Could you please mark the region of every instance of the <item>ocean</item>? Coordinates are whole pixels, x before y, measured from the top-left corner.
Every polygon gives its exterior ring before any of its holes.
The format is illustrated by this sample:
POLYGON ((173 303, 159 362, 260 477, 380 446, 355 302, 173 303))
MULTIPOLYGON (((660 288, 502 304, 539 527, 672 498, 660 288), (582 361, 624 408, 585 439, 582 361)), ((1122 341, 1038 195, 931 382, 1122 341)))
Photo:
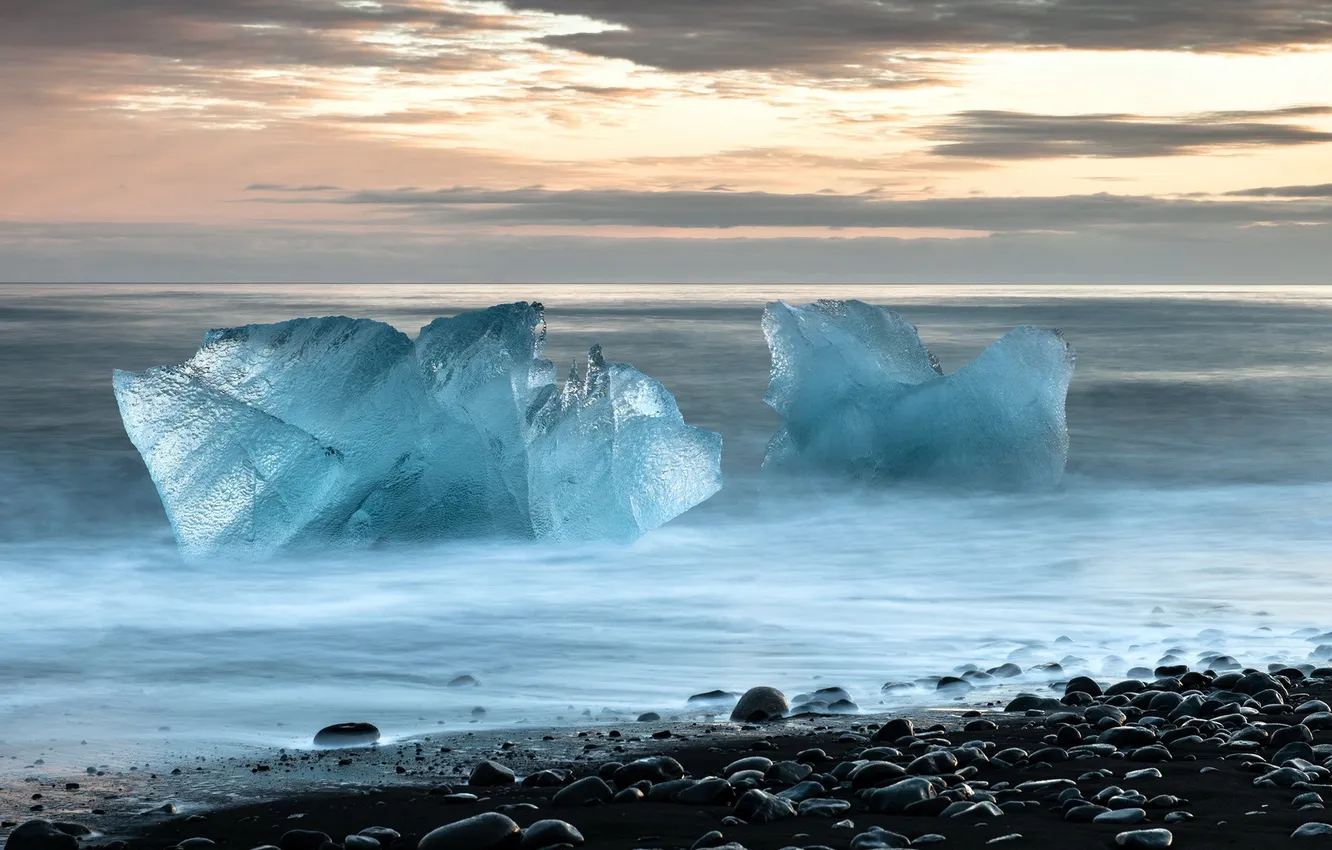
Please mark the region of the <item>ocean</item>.
MULTIPOLYGON (((1296 628, 1329 626, 1332 597, 1332 290, 1314 287, 507 286, 73 285, 0 285, 0 743, 35 755, 87 740, 110 747, 170 741, 303 745, 322 724, 367 719, 394 735, 677 713, 694 692, 774 684, 790 695, 830 684, 845 687, 864 710, 884 710, 883 683, 949 674, 963 664, 1063 662, 1066 670, 1116 674, 1167 656, 1220 650, 1256 667, 1273 660, 1305 660, 1315 648, 1296 628), (549 358, 566 365, 599 341, 610 359, 631 363, 672 390, 688 422, 723 434, 726 487, 718 496, 630 547, 471 543, 253 564, 195 566, 180 561, 153 486, 119 422, 110 373, 187 360, 208 328, 334 314, 383 319, 412 334, 435 317, 514 300, 539 300, 547 306, 549 358), (904 487, 810 491, 783 486, 758 470, 778 417, 762 403, 770 365, 759 322, 765 301, 852 297, 892 307, 911 320, 950 373, 1017 324, 1061 329, 1078 354, 1067 410, 1072 444, 1065 481, 1053 492, 1018 494, 951 492, 904 487), (446 688, 460 674, 476 676, 479 688, 446 688)), ((927 687, 896 699, 937 700, 927 687)), ((1037 691, 1056 673, 1018 682, 1037 691)))

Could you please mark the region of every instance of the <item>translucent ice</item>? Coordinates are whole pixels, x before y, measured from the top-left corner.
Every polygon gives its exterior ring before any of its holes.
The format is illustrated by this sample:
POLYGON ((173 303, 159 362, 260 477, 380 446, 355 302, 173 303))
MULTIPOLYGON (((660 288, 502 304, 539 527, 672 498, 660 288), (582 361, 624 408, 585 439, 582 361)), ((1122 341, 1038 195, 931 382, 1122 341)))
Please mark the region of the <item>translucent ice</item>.
POLYGON ((772 356, 771 384, 765 400, 782 416, 783 425, 769 443, 764 466, 794 471, 829 473, 868 479, 926 479, 992 486, 1056 485, 1063 473, 1069 447, 1064 403, 1074 367, 1074 354, 1058 333, 1020 326, 990 346, 974 361, 946 378, 937 360, 922 343, 914 327, 893 311, 856 301, 820 301, 800 308, 779 302, 768 305, 762 322, 772 356))
POLYGON ((338 316, 210 331, 196 355, 183 365, 114 374, 114 389, 126 431, 148 465, 183 553, 191 558, 233 554, 260 558, 285 550, 495 535, 554 540, 632 540, 705 500, 720 488, 720 435, 686 426, 672 396, 661 384, 626 365, 605 363, 594 347, 585 377, 575 373, 560 392, 553 363, 541 359, 546 330, 540 304, 516 303, 434 321, 414 341, 387 324, 338 316))

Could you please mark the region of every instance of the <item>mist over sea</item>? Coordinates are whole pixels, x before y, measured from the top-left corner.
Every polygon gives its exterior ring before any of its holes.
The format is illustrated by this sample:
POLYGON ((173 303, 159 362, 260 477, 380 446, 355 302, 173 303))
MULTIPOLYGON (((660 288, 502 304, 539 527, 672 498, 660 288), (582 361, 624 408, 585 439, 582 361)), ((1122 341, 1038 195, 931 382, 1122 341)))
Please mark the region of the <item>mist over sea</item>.
POLYGON ((880 709, 882 683, 950 673, 957 665, 1054 662, 1122 675, 1130 664, 1154 665, 1169 650, 1228 652, 1246 664, 1305 659, 1313 646, 1292 630, 1332 625, 1332 290, 1318 288, 615 286, 0 286, 0 741, 183 740, 297 743, 328 722, 369 719, 390 734, 586 721, 586 715, 679 711, 690 693, 772 684, 790 693, 831 684, 846 687, 864 710, 880 709), (689 422, 723 434, 726 487, 717 497, 630 547, 473 543, 261 564, 182 565, 151 481, 119 423, 110 372, 185 361, 209 328, 336 313, 385 320, 411 334, 437 316, 514 300, 542 300, 549 324, 548 358, 565 368, 593 343, 665 383, 689 422), (951 373, 1017 324, 1061 328, 1079 358, 1067 405, 1072 447, 1063 486, 1045 494, 983 494, 897 488, 832 490, 795 487, 759 474, 764 445, 779 422, 763 402, 769 361, 759 323, 764 301, 854 297, 899 310, 951 373), (480 688, 445 688, 459 674, 477 676, 480 688))

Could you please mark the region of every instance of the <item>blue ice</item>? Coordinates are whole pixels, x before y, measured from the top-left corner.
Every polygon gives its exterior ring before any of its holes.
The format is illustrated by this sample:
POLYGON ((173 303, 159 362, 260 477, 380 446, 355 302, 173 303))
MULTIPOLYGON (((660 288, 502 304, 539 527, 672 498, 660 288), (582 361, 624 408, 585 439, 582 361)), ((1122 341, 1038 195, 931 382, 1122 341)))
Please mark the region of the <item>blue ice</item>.
POLYGON ((721 488, 721 435, 689 426, 665 386, 627 365, 606 362, 594 346, 586 369, 558 388, 554 364, 541 358, 546 328, 541 304, 520 302, 435 320, 414 339, 381 322, 341 317, 304 319, 210 331, 195 356, 182 365, 114 373, 114 390, 127 434, 144 459, 185 557, 267 557, 284 551, 497 536, 563 541, 632 541, 710 497, 721 488))
POLYGON ((857 301, 823 301, 799 307, 775 301, 766 308, 762 324, 772 356, 771 382, 765 400, 782 416, 782 426, 768 444, 764 468, 877 480, 924 480, 992 487, 1054 486, 1064 473, 1069 443, 1064 404, 1074 368, 1074 353, 1058 332, 1020 326, 991 345, 975 360, 947 377, 910 323, 891 310, 857 301))

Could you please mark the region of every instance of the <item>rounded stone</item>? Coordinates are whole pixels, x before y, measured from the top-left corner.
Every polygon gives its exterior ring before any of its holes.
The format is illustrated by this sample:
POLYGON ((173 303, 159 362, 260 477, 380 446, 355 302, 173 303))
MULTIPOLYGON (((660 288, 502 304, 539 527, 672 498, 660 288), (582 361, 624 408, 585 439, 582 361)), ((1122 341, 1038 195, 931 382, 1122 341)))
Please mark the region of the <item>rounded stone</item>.
POLYGON ((902 718, 894 718, 885 722, 875 733, 872 740, 876 742, 894 742, 900 738, 914 735, 914 724, 910 719, 902 718))
POLYGON ((685 774, 683 766, 673 758, 666 756, 650 756, 632 761, 616 770, 612 778, 617 787, 624 788, 641 781, 646 781, 653 784, 682 778, 685 774))
POLYGON ((1147 812, 1141 808, 1124 808, 1099 814, 1093 819, 1093 823, 1123 824, 1127 825, 1141 823, 1147 819, 1147 812))
POLYGON ((361 722, 351 722, 331 725, 320 730, 314 737, 314 746, 337 748, 368 745, 379 741, 381 736, 380 730, 372 724, 361 722))
POLYGON ((558 845, 582 845, 585 839, 576 827, 562 820, 548 819, 535 822, 524 831, 520 845, 521 850, 537 850, 558 845))
POLYGON ((734 809, 734 814, 749 824, 768 823, 796 816, 795 806, 788 800, 757 789, 752 789, 740 797, 734 809))
POLYGON ((440 827, 424 835, 418 843, 418 850, 503 850, 520 846, 522 834, 518 824, 505 815, 493 811, 440 827))
POLYGON ((732 722, 760 722, 771 719, 784 717, 789 709, 786 697, 782 692, 774 688, 760 686, 746 691, 736 704, 730 716, 732 722))
POLYGON ((1290 838, 1325 838, 1332 837, 1332 825, 1316 822, 1304 823, 1291 834, 1290 838))
POLYGON ((1173 835, 1168 829, 1156 829, 1125 831, 1116 835, 1115 842, 1118 846, 1127 848, 1131 850, 1163 850, 1170 847, 1173 841, 1173 835))
POLYGON ((573 806, 587 806, 608 803, 614 798, 614 792, 607 783, 598 776, 589 776, 578 780, 563 788, 553 796, 551 801, 554 806, 568 807, 573 806))
POLYGON ((60 830, 51 822, 44 820, 34 820, 26 822, 15 828, 8 838, 6 845, 7 850, 78 850, 79 846, 78 841, 72 836, 60 830))
POLYGON ((903 813, 911 804, 933 799, 937 794, 936 787, 928 780, 917 776, 899 781, 889 786, 871 791, 867 801, 870 811, 898 814, 903 813))
POLYGON ((468 784, 475 787, 496 787, 510 785, 516 783, 516 777, 513 771, 507 767, 491 760, 481 762, 474 767, 469 777, 468 784))

